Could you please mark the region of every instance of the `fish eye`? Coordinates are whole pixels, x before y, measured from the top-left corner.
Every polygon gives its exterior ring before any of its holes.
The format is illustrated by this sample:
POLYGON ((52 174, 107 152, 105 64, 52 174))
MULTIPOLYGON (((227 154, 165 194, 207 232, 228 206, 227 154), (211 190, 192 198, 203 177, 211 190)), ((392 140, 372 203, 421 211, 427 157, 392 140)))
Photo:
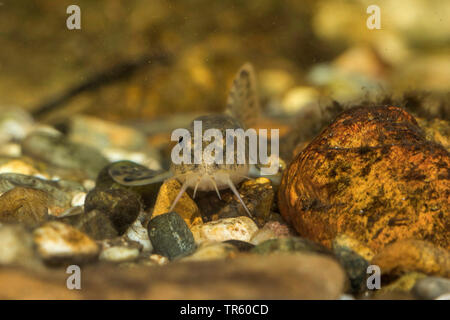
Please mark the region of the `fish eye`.
POLYGON ((180 144, 183 140, 183 136, 179 137, 178 143, 179 142, 180 144))

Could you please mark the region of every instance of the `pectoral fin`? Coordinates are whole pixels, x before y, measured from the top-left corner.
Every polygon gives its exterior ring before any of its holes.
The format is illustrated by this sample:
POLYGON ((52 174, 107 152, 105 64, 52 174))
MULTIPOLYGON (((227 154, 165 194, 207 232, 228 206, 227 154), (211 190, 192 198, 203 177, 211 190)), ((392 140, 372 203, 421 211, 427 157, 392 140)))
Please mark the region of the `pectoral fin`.
POLYGON ((131 186, 137 186, 144 185, 161 182, 173 176, 173 174, 170 170, 164 171, 154 171, 147 168, 141 165, 130 162, 125 163, 121 162, 116 165, 112 165, 108 170, 109 174, 114 181, 122 185, 131 186))

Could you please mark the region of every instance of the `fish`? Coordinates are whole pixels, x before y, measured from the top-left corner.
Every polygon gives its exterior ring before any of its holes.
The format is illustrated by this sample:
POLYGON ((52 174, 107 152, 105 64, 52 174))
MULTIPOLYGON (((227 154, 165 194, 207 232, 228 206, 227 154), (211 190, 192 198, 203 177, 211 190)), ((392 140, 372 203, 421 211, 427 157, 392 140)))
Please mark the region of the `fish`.
MULTIPOLYGON (((239 70, 233 80, 227 99, 225 112, 205 115, 195 118, 187 129, 191 140, 180 137, 178 143, 181 147, 190 151, 192 161, 178 163, 172 162, 169 170, 156 174, 152 171, 142 166, 118 168, 110 169, 109 174, 115 181, 123 185, 133 186, 144 185, 163 181, 169 179, 177 179, 182 187, 170 207, 171 212, 185 191, 189 188, 193 189, 193 199, 198 191, 215 191, 221 200, 220 190, 230 189, 242 205, 249 216, 253 217, 235 186, 245 179, 249 179, 250 166, 249 162, 249 139, 244 139, 245 147, 240 149, 235 143, 234 161, 227 162, 224 157, 221 163, 204 158, 199 162, 195 162, 195 123, 201 123, 201 137, 208 129, 215 129, 221 133, 222 139, 213 141, 218 150, 224 150, 228 139, 227 133, 228 129, 234 130, 239 129, 246 130, 255 124, 260 114, 260 106, 257 91, 257 86, 255 72, 251 63, 245 63, 239 70), (244 163, 239 163, 238 159, 241 155, 245 159, 244 163)), ((202 139, 202 151, 213 142, 202 139)), ((215 150, 210 156, 216 157, 215 150)))

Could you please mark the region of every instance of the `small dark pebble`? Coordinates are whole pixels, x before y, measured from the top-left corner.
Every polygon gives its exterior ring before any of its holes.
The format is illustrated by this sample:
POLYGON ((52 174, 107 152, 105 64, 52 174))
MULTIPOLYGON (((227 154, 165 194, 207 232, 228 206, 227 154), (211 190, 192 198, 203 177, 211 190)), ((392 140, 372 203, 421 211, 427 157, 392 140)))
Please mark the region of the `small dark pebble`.
POLYGON ((112 222, 119 235, 122 235, 135 220, 138 216, 141 208, 139 197, 134 193, 130 191, 122 189, 103 189, 95 188, 87 194, 85 202, 85 212, 89 212, 96 209, 101 211, 107 214, 112 222))
POLYGON ((112 222, 107 214, 101 211, 97 210, 94 210, 80 214, 66 217, 61 219, 61 221, 71 225, 83 232, 92 238, 96 240, 101 240, 114 238, 118 236, 118 233, 112 222))
POLYGON ((194 252, 196 248, 195 242, 192 233, 181 216, 174 212, 159 215, 149 221, 148 226, 148 230, 149 238, 154 248, 154 252, 167 257, 171 260, 185 256, 194 252))

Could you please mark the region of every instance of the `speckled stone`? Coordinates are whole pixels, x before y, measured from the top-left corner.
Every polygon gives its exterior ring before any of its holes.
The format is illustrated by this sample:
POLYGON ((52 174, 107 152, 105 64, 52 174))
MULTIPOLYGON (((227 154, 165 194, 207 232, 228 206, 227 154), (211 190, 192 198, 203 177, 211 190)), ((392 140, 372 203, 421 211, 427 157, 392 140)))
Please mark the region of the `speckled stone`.
POLYGON ((194 236, 196 243, 201 243, 204 241, 219 241, 234 240, 249 241, 258 228, 254 221, 248 217, 240 216, 241 217, 221 219, 203 224, 196 225, 191 228, 191 230, 194 236))
POLYGON ((51 265, 67 263, 76 263, 74 264, 90 262, 96 259, 99 253, 99 247, 94 240, 75 228, 61 222, 54 221, 48 222, 34 231, 33 235, 34 241, 37 247, 37 251, 43 260, 47 263, 51 265))
POLYGON ((278 206, 283 217, 294 226, 300 235, 329 247, 333 239, 339 234, 347 234, 366 245, 376 253, 388 244, 405 239, 416 239, 429 241, 446 249, 450 248, 450 238, 448 234, 448 223, 450 216, 450 204, 448 200, 450 155, 441 145, 426 140, 423 132, 412 115, 399 107, 389 106, 362 106, 346 110, 342 113, 293 160, 284 172, 278 195, 278 206))
POLYGON ((148 226, 148 234, 155 253, 167 256, 170 260, 191 254, 195 251, 196 247, 193 235, 182 217, 178 214, 174 212, 159 215, 149 221, 148 226))

